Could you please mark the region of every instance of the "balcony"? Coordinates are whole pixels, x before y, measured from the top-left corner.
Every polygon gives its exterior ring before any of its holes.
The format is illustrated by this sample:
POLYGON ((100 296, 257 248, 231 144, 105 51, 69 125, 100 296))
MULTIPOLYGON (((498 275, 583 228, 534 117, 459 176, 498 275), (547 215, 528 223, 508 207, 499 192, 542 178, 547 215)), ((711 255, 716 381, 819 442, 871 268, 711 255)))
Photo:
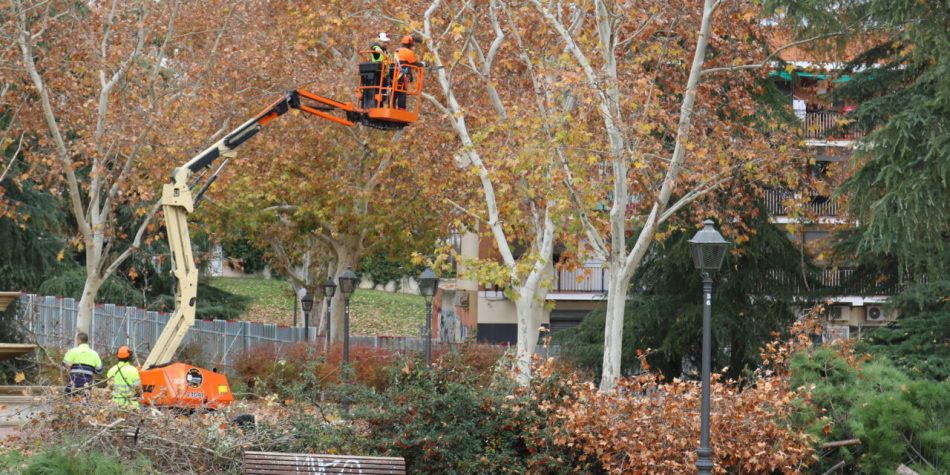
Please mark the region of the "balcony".
MULTIPOLYGON (((799 200, 802 195, 786 190, 782 190, 770 189, 765 191, 764 202, 770 216, 788 216, 789 207, 785 203, 790 200, 799 200)), ((813 196, 809 202, 803 204, 803 210, 806 214, 810 214, 819 217, 835 217, 839 216, 839 203, 831 198, 820 196, 813 196)))
POLYGON ((854 123, 847 120, 842 113, 833 111, 820 111, 816 112, 807 112, 803 120, 803 135, 806 139, 834 141, 839 140, 851 141, 860 139, 865 134, 854 123))
POLYGON ((817 296, 838 295, 889 296, 900 292, 905 284, 892 275, 876 274, 860 271, 854 268, 824 268, 810 275, 807 286, 800 274, 793 275, 776 270, 768 271, 768 279, 784 286, 796 295, 812 294, 817 296))
POLYGON ((573 270, 561 269, 557 270, 556 284, 554 292, 561 293, 595 293, 599 294, 606 293, 609 287, 610 278, 608 270, 599 264, 589 262, 573 270))

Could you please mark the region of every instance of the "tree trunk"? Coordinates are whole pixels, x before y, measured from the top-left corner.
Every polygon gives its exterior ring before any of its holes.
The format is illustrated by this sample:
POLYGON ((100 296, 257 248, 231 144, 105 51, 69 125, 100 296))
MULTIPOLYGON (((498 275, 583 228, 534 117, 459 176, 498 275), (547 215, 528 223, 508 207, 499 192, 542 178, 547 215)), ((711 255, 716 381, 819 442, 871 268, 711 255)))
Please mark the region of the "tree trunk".
POLYGON ((334 295, 331 308, 331 326, 330 330, 331 342, 336 343, 342 343, 344 334, 344 297, 339 286, 338 276, 349 267, 355 269, 359 259, 359 247, 356 242, 356 238, 344 238, 340 246, 334 246, 334 251, 336 255, 336 262, 335 271, 332 278, 338 286, 334 295))
POLYGON ((609 391, 614 388, 615 383, 621 372, 621 360, 622 338, 626 300, 629 282, 623 278, 623 267, 612 263, 609 268, 611 278, 608 292, 605 327, 604 350, 602 365, 602 373, 600 387, 601 391, 609 391))
POLYGON ((87 272, 87 276, 85 282, 82 296, 79 303, 76 330, 78 332, 90 333, 93 313, 95 305, 95 299, 98 292, 104 281, 104 279, 98 276, 93 272, 87 272))
MULTIPOLYGON (((605 334, 603 367, 600 388, 604 392, 612 389, 620 373, 623 321, 623 311, 630 281, 654 238, 675 187, 677 178, 684 159, 688 136, 707 46, 711 31, 712 18, 717 4, 715 0, 705 0, 699 34, 681 107, 673 154, 665 176, 650 214, 644 223, 634 247, 629 253, 616 254, 618 249, 625 249, 624 241, 626 190, 626 157, 614 154, 615 201, 610 214, 613 248, 610 262, 611 278, 605 334)), ((617 127, 606 104, 602 104, 605 126, 612 143, 617 127)))
POLYGON ((316 320, 317 322, 317 335, 326 335, 328 322, 327 313, 327 299, 324 297, 321 301, 318 309, 319 313, 316 320))
POLYGON ((515 301, 517 321, 517 347, 515 367, 516 378, 521 385, 527 385, 530 378, 530 368, 531 356, 537 341, 537 328, 532 329, 535 318, 535 305, 533 292, 529 292, 523 288, 514 288, 513 291, 519 293, 519 297, 515 301))
MULTIPOLYGON (((543 262, 536 263, 534 268, 524 281, 526 285, 513 288, 517 295, 515 301, 517 320, 517 349, 515 366, 516 378, 519 384, 526 385, 530 382, 532 357, 536 349, 548 290, 543 284, 546 277, 550 277, 553 273, 552 254, 548 254, 540 257, 543 262)), ((550 247, 542 245, 542 249, 550 249, 550 247)))

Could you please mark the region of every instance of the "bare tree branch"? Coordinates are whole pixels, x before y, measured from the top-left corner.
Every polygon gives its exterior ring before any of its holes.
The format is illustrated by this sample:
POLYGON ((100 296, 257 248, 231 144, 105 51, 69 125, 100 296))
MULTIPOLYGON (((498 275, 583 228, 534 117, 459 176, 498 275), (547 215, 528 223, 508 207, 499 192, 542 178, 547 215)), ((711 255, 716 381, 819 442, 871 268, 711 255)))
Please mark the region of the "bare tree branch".
POLYGON ((20 47, 23 64, 39 95, 44 117, 58 157, 62 164, 67 183, 68 192, 73 213, 76 218, 81 233, 91 239, 92 230, 87 220, 83 219, 84 214, 80 188, 75 172, 72 159, 70 158, 54 112, 52 108, 48 90, 42 77, 37 70, 33 57, 33 45, 26 19, 25 11, 22 7, 22 0, 11 0, 14 7, 18 12, 16 16, 17 38, 20 47))
POLYGON ((555 152, 565 173, 564 184, 584 227, 585 233, 598 258, 605 259, 608 251, 605 241, 591 221, 587 210, 581 201, 575 185, 574 174, 559 142, 554 139, 554 135, 549 126, 548 119, 550 115, 544 101, 551 102, 550 94, 538 84, 537 78, 532 60, 524 45, 523 40, 507 6, 505 12, 522 59, 526 66, 528 74, 531 80, 543 129, 550 140, 550 144, 555 148, 555 152))
POLYGON ((112 275, 124 261, 140 249, 141 241, 148 226, 151 220, 160 208, 160 203, 156 202, 147 214, 143 222, 139 227, 131 244, 118 256, 111 263, 100 275, 107 277, 112 275))
POLYGON ((480 222, 486 222, 487 220, 467 208, 462 206, 449 198, 445 198, 445 201, 451 205, 458 210, 472 217, 480 222))
MULTIPOLYGON (((475 145, 469 134, 465 121, 465 116, 455 97, 445 70, 439 67, 443 65, 437 42, 429 41, 430 52, 435 60, 436 76, 446 96, 448 117, 461 142, 465 153, 473 165, 477 168, 482 185, 489 214, 488 224, 498 245, 501 256, 506 265, 512 268, 515 266, 515 261, 502 226, 495 196, 494 187, 487 169, 476 151, 475 145)), ((427 38, 432 38, 432 24, 431 19, 443 0, 434 0, 424 15, 424 33, 427 38)))
POLYGON ((778 56, 782 52, 790 48, 800 46, 820 40, 849 34, 850 30, 818 35, 789 43, 778 48, 761 61, 753 64, 740 65, 725 67, 720 67, 705 69, 701 72, 703 76, 724 72, 733 72, 742 70, 759 69, 768 66, 772 60, 778 56))
POLYGON ((4 181, 6 178, 18 156, 22 146, 24 133, 21 133, 18 142, 17 148, 12 155, 10 161, 5 168, 2 174, 0 174, 0 182, 4 181))

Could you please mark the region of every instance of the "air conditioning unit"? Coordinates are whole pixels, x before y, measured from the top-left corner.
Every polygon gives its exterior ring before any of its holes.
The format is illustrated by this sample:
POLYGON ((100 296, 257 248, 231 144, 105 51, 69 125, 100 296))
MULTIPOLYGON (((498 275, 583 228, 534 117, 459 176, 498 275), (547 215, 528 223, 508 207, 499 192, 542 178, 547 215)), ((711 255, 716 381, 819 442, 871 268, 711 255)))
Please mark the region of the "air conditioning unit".
POLYGON ((885 308, 881 306, 868 306, 866 309, 866 320, 870 322, 882 322, 887 320, 886 315, 885 308))
POLYGON ((828 319, 831 321, 848 321, 850 318, 850 310, 844 306, 837 305, 828 307, 827 312, 828 319))

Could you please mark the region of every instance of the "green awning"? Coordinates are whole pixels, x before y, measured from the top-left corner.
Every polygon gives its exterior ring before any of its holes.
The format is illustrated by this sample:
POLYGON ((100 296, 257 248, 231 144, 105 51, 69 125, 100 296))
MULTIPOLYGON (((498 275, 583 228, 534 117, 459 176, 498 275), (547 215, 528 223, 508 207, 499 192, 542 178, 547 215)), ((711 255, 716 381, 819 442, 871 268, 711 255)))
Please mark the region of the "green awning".
MULTIPOLYGON (((813 78, 820 80, 828 79, 832 77, 831 75, 820 73, 801 72, 797 71, 790 73, 784 70, 780 71, 771 71, 769 74, 770 77, 780 77, 785 80, 790 81, 793 79, 793 75, 798 77, 813 78)), ((833 82, 838 83, 846 82, 851 79, 849 75, 844 75, 839 78, 833 80, 833 82)))

